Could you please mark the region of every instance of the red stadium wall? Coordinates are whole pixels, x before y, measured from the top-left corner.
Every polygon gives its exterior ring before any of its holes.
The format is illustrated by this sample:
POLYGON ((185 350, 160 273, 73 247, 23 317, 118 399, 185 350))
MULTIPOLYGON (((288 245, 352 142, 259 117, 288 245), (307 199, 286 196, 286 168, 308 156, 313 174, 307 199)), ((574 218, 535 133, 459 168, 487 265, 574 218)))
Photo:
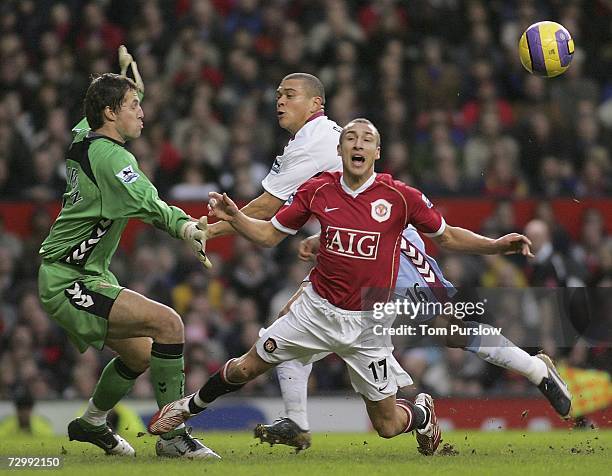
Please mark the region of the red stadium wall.
MULTIPOLYGON (((559 417, 544 398, 494 398, 490 399, 450 398, 438 398, 435 402, 436 413, 439 421, 448 429, 481 429, 485 430, 508 429, 544 430, 556 428, 573 428, 573 422, 566 422, 559 417)), ((605 409, 587 415, 589 423, 597 427, 612 427, 612 406, 605 409)))
MULTIPOLYGON (((435 201, 437 207, 445 217, 449 224, 458 225, 474 230, 479 230, 486 219, 492 215, 498 202, 490 200, 468 198, 470 199, 440 199, 435 201)), ((597 208, 603 214, 607 233, 612 232, 612 199, 588 199, 584 200, 566 199, 558 199, 551 202, 557 220, 570 234, 574 239, 578 238, 582 215, 587 208, 597 208)), ((29 202, 0 202, 0 215, 4 220, 6 229, 21 236, 27 236, 30 232, 30 221, 34 210, 41 207, 48 210, 55 217, 59 211, 60 205, 56 203, 41 205, 36 205, 29 202)), ((534 200, 522 200, 514 202, 514 208, 517 225, 521 228, 532 218, 538 202, 534 200)), ((231 257, 233 240, 231 238, 211 241, 208 247, 209 251, 218 253, 225 259, 231 257)), ((122 240, 122 246, 130 250, 135 237, 140 230, 148 225, 133 219, 127 227, 122 240)), ((197 203, 181 203, 180 206, 188 213, 195 217, 207 213, 206 205, 197 203)))

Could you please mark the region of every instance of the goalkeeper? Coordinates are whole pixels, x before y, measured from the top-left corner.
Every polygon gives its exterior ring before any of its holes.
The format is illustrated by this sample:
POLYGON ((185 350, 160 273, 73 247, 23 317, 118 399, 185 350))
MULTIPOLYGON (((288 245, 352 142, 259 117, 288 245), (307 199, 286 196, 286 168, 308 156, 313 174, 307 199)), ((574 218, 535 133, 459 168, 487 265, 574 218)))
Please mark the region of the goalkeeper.
MULTIPOLYGON (((85 118, 73 129, 74 139, 66 155, 67 184, 60 213, 41 247, 42 263, 39 272, 39 294, 45 310, 68 334, 73 343, 83 352, 90 346, 100 350, 106 345, 118 354, 104 369, 84 414, 67 425, 69 439, 95 444, 109 454, 135 455, 131 445, 107 426, 107 413, 132 389, 136 378, 149 368, 157 402, 160 407, 183 396, 184 378, 183 346, 184 334, 182 319, 174 310, 119 285, 115 276, 109 270, 109 265, 129 218, 138 218, 178 238, 189 242, 204 266, 211 267, 204 251, 205 243, 206 217, 194 221, 180 209, 167 204, 159 198, 157 190, 139 168, 137 161, 125 147, 125 143, 140 136, 143 126, 144 114, 140 104, 144 88, 137 66, 125 47, 121 45, 119 52, 121 75, 106 73, 92 80, 84 100, 85 118), (130 65, 135 81, 125 76, 130 65)), ((219 458, 216 454, 192 436, 183 427, 161 436, 156 445, 157 455, 195 458, 219 458)))

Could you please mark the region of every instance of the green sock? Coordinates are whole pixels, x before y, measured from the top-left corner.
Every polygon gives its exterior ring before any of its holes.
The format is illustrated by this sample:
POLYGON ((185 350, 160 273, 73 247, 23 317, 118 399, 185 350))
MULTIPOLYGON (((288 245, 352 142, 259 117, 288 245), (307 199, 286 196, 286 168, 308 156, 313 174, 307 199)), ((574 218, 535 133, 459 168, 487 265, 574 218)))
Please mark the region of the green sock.
POLYGON ((97 384, 92 397, 94 405, 100 410, 107 411, 113 408, 124 396, 128 394, 133 387, 136 379, 140 374, 128 368, 118 356, 107 364, 103 371, 97 384))
MULTIPOLYGON (((163 344, 153 343, 152 347, 150 367, 152 383, 154 390, 157 403, 159 408, 163 407, 166 404, 184 397, 184 382, 185 378, 184 371, 183 344, 163 344)), ((185 431, 184 427, 162 435, 167 439, 185 431)))

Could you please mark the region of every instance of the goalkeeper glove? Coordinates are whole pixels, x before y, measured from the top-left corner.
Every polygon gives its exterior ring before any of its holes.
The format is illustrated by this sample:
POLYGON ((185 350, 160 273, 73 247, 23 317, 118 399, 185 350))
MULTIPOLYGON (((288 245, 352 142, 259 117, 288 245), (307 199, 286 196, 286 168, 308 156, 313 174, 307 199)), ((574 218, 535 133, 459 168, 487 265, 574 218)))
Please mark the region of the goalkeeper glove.
POLYGON ((132 73, 136 84, 140 93, 144 94, 144 83, 138 69, 137 63, 134 61, 132 56, 124 45, 121 45, 118 49, 118 57, 120 68, 120 72, 121 76, 127 77, 127 71, 128 67, 131 67, 132 73))
POLYGON ((128 68, 133 61, 133 57, 132 56, 124 45, 121 45, 118 49, 118 57, 120 68, 120 72, 121 76, 126 76, 128 68))
POLYGON ((202 216, 197 222, 193 221, 188 221, 181 227, 181 235, 182 239, 188 242, 198 258, 205 268, 210 269, 212 264, 206 255, 205 251, 207 236, 207 231, 208 225, 206 216, 202 216))

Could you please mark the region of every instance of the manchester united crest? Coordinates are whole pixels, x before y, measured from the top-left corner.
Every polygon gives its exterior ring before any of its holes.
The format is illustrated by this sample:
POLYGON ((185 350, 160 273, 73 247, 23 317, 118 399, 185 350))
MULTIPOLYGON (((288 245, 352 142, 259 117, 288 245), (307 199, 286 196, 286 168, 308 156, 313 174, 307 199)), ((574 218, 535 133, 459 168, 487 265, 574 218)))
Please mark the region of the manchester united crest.
POLYGON ((383 222, 389 219, 391 212, 392 204, 384 199, 378 199, 371 203, 371 214, 372 218, 378 222, 383 222))
POLYGON ((274 339, 273 338, 269 338, 264 342, 263 347, 263 349, 268 353, 272 353, 277 349, 277 345, 274 339))

